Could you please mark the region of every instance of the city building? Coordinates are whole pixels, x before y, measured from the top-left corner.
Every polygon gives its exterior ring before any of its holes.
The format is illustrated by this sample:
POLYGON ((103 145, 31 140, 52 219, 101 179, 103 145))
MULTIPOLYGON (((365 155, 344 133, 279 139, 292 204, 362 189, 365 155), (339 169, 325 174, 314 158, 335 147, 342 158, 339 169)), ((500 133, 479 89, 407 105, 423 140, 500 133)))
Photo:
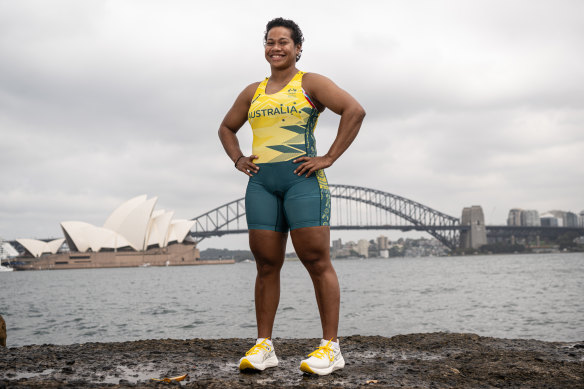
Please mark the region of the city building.
POLYGON ((521 226, 521 216, 522 210, 517 208, 510 210, 508 215, 507 224, 509 226, 521 226))
POLYGON ((336 240, 333 240, 332 242, 332 246, 333 252, 341 250, 343 248, 342 241, 340 238, 336 240))
POLYGON ((18 256, 18 251, 8 242, 0 238, 0 263, 4 260, 18 256))
POLYGON ((579 226, 583 228, 584 228, 584 210, 582 210, 579 214, 579 226))
POLYGON ((578 227, 579 225, 579 220, 578 215, 572 212, 566 212, 564 218, 564 226, 567 227, 578 227))
POLYGON ((387 237, 382 235, 377 238, 377 246, 379 250, 387 250, 389 247, 389 241, 387 237))
POLYGON ((360 239, 358 242, 355 250, 358 254, 367 258, 369 257, 369 241, 364 239, 360 239))
POLYGON ((556 217, 554 214, 550 213, 543 213, 540 218, 540 222, 541 226, 548 227, 556 227, 563 226, 563 219, 556 217))
POLYGON ((524 226, 541 226, 540 218, 539 214, 537 210, 522 210, 521 213, 521 225, 524 226))
POLYGON ((377 242, 378 256, 382 258, 388 258, 389 256, 389 241, 387 237, 382 235, 377 238, 377 242))
POLYGON ((541 226, 539 214, 537 210, 526 210, 515 208, 509 211, 507 222, 507 226, 541 226))

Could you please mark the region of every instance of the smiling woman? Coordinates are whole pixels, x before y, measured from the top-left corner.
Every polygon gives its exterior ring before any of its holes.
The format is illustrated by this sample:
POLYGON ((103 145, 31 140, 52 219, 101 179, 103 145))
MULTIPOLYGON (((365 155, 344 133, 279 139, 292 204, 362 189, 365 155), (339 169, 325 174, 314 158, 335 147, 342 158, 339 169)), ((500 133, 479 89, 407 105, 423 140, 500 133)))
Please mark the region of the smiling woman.
POLYGON ((299 364, 303 372, 323 375, 344 367, 345 363, 337 339, 340 303, 339 283, 329 255, 330 235, 330 194, 324 170, 332 165, 355 139, 366 112, 355 99, 323 75, 299 71, 295 66, 302 53, 303 34, 297 24, 291 20, 276 17, 267 24, 264 39, 265 57, 270 66, 272 76, 249 85, 240 94, 220 125, 219 134, 223 146, 237 169, 250 177, 246 193, 246 214, 249 231, 250 247, 256 260, 257 274, 255 289, 255 301, 258 336, 257 342, 240 361, 239 368, 261 370, 279 365, 271 339, 280 293, 280 270, 283 264, 288 231, 297 254, 312 279, 321 318, 323 337, 319 347, 299 364), (319 115, 327 108, 341 116, 336 138, 327 153, 321 157, 317 155, 314 134, 319 115), (253 131, 252 155, 247 156, 241 151, 236 134, 248 119, 253 131))

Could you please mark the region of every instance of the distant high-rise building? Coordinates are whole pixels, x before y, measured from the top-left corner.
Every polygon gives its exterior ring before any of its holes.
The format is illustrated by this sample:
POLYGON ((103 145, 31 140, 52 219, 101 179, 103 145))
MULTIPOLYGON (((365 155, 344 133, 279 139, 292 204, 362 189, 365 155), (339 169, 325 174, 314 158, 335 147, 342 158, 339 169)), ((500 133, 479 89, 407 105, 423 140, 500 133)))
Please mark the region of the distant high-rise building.
POLYGON ((357 244, 356 249, 357 253, 368 258, 369 250, 369 241, 368 241, 364 239, 360 239, 357 244))
POLYGON ((510 210, 508 215, 507 224, 509 226, 521 226, 521 218, 522 210, 517 208, 510 210))
POLYGON ((558 226, 561 227, 565 226, 566 217, 566 213, 565 211, 557 210, 552 210, 548 212, 548 213, 552 215, 558 219, 558 226))
POLYGON ((341 250, 342 248, 342 241, 339 237, 339 239, 335 240, 332 241, 332 246, 334 251, 341 250))
POLYGON ((582 210, 579 215, 579 226, 583 228, 584 228, 584 210, 582 210))
POLYGON ((537 210, 522 210, 521 213, 521 225, 524 226, 541 226, 539 214, 537 210))
POLYGON ((553 210, 548 212, 557 218, 561 221, 558 226, 569 227, 578 227, 579 222, 578 219, 578 215, 572 212, 568 212, 559 210, 553 210))
POLYGON ((387 237, 382 235, 381 237, 380 235, 377 239, 378 250, 386 250, 389 248, 388 245, 388 239, 387 237))
POLYGON ((567 227, 578 227, 579 224, 578 215, 572 212, 567 212, 565 213, 564 226, 567 227))
POLYGON ((556 217, 555 215, 550 212, 541 215, 540 220, 541 226, 550 227, 554 227, 563 226, 563 219, 561 218, 556 217))

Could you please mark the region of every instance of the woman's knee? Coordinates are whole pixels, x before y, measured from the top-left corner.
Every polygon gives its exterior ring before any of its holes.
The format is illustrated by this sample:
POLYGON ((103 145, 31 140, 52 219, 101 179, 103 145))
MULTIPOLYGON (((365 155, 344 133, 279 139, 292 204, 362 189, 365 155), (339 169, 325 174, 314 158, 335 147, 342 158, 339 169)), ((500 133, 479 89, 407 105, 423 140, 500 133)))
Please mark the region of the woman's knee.
POLYGON ((270 261, 266 260, 256 259, 256 266, 258 274, 261 277, 266 276, 270 276, 279 274, 283 263, 279 261, 270 261))
POLYGON ((315 257, 309 257, 307 258, 300 258, 302 263, 311 275, 312 276, 319 276, 324 274, 332 269, 332 265, 328 257, 319 257, 321 258, 315 257))

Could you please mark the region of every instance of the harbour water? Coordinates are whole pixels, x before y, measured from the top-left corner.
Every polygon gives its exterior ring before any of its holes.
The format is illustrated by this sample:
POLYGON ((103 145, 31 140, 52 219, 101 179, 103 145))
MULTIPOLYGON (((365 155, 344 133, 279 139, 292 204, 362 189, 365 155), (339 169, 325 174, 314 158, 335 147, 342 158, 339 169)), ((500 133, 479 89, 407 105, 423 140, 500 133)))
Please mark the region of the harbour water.
MULTIPOLYGON (((390 336, 418 332, 467 332, 502 338, 526 338, 553 341, 584 341, 584 253, 561 254, 545 254, 338 260, 333 262, 341 283, 341 301, 340 336, 357 334, 390 336)), ((233 265, 12 272, 0 273, 0 313, 8 324, 8 347, 36 344, 65 344, 165 338, 206 338, 255 337, 255 315, 253 305, 255 263, 238 263, 233 265)), ((281 300, 275 324, 274 337, 300 338, 320 336, 320 324, 311 280, 299 261, 287 261, 282 271, 281 300)))

